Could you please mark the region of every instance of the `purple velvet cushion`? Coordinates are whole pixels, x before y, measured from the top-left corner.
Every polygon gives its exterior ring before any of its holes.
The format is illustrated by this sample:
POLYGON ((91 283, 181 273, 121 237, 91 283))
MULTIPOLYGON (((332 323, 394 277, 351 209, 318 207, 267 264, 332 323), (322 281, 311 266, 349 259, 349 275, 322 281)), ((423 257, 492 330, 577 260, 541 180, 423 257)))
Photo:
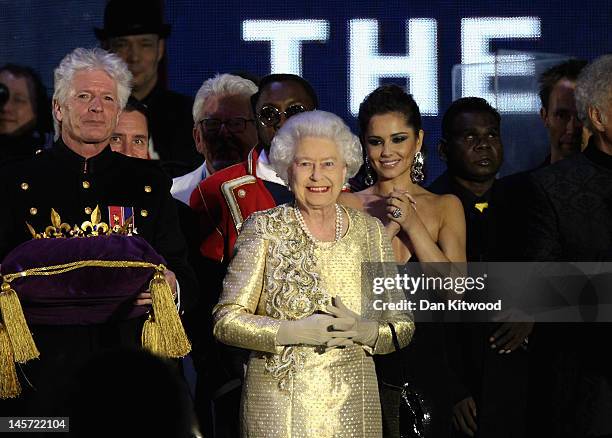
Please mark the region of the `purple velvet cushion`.
MULTIPOLYGON (((147 289, 154 272, 153 268, 97 267, 84 267, 67 272, 48 276, 30 276, 14 279, 11 283, 12 288, 18 293, 28 324, 65 325, 75 324, 80 325, 95 324, 141 316, 149 310, 149 306, 134 306, 133 302, 137 294, 147 289)), ((164 259, 142 238, 134 236, 111 235, 85 238, 55 239, 34 239, 22 244, 9 253, 2 262, 1 271, 3 275, 20 272, 31 268, 53 266, 83 260, 128 261, 142 261, 156 264, 165 263, 164 259)))

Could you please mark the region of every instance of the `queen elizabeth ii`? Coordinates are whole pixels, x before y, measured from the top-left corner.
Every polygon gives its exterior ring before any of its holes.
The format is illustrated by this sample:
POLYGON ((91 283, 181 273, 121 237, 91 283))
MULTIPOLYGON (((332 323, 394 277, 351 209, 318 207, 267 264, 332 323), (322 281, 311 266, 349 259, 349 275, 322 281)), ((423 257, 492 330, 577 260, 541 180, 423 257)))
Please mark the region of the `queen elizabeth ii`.
POLYGON ((311 111, 291 117, 277 133, 271 145, 270 160, 279 176, 285 180, 295 197, 295 202, 252 214, 244 224, 234 249, 235 254, 229 266, 220 300, 213 310, 215 320, 214 333, 221 342, 251 350, 242 399, 242 436, 255 437, 382 437, 381 417, 376 375, 372 355, 389 353, 408 344, 415 328, 409 314, 385 310, 373 305, 375 300, 399 301, 403 296, 396 291, 388 291, 383 295, 372 295, 372 277, 386 271, 391 275, 394 259, 390 245, 380 221, 359 211, 338 205, 337 199, 347 178, 356 173, 362 162, 360 142, 338 116, 322 111, 311 111))

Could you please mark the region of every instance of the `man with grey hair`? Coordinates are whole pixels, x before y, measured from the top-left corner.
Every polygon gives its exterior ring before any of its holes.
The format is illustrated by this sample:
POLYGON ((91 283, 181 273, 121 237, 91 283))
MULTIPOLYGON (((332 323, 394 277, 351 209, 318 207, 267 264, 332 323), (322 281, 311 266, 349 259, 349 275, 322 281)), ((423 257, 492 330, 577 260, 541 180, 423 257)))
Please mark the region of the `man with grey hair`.
POLYGON ((196 96, 193 108, 193 136, 197 150, 205 159, 204 163, 193 171, 182 176, 174 178, 171 192, 174 198, 189 206, 189 197, 198 184, 208 176, 221 169, 245 160, 249 152, 257 142, 257 133, 250 103, 250 97, 257 92, 258 88, 252 81, 232 74, 218 74, 203 83, 196 96))
MULTIPOLYGON (((53 97, 53 115, 55 123, 55 144, 28 160, 13 162, 0 168, 0 196, 4 204, 0 222, 0 260, 21 243, 32 239, 28 225, 39 233, 52 223, 52 210, 58 213, 62 222, 72 226, 86 222, 104 222, 111 228, 129 226, 164 258, 168 267, 165 275, 176 299, 180 301, 181 310, 192 306, 197 288, 193 272, 187 263, 185 241, 180 231, 174 202, 169 192, 171 182, 157 163, 129 157, 111 150, 109 140, 130 94, 131 73, 120 58, 101 49, 76 49, 65 56, 55 71, 55 89, 53 97), (177 294, 177 278, 181 293, 177 294)), ((142 317, 108 324, 73 325, 58 316, 58 327, 30 325, 42 354, 39 365, 25 370, 29 380, 34 381, 40 396, 62 391, 63 378, 72 371, 77 361, 99 351, 102 343, 108 347, 130 339, 130 345, 139 343, 139 329, 144 321, 142 317)), ((133 302, 135 306, 151 304, 150 294, 142 289, 133 302)), ((80 307, 84 320, 89 308, 80 307)), ((109 314, 109 320, 122 319, 109 314)))
MULTIPOLYGON (((191 172, 173 179, 171 192, 176 201, 181 227, 185 236, 197 236, 199 232, 199 217, 189 206, 190 196, 199 183, 218 170, 245 160, 258 140, 249 98, 259 89, 252 81, 232 74, 218 74, 204 82, 197 93, 193 107, 193 136, 198 152, 205 157, 204 163, 191 172)), ((198 239, 190 238, 188 242, 189 250, 189 260, 195 271, 201 284, 206 284, 207 290, 198 303, 198 307, 186 321, 190 333, 193 346, 191 357, 198 377, 195 390, 195 406, 201 427, 215 427, 214 436, 236 436, 237 430, 232 413, 236 419, 240 398, 239 389, 240 379, 235 379, 239 385, 232 384, 231 371, 235 362, 233 352, 227 347, 212 342, 212 308, 216 303, 224 274, 215 264, 200 255, 198 239), (215 416, 216 421, 212 421, 211 414, 215 416), (222 390, 229 387, 230 391, 222 390)), ((209 435, 214 435, 211 428, 202 431, 209 435)), ((242 373, 242 362, 238 361, 238 369, 242 373)))
MULTIPOLYGON (((597 59, 583 69, 576 83, 576 104, 579 117, 592 134, 585 150, 532 174, 533 198, 528 210, 530 218, 526 241, 528 259, 533 261, 578 262, 612 262, 612 55, 606 55, 597 59)), ((535 436, 582 438, 612 436, 612 419, 609 414, 612 410, 612 361, 600 342, 611 337, 612 331, 609 323, 596 323, 568 324, 567 320, 554 324, 535 324, 532 355, 533 373, 530 378, 533 421, 530 428, 535 436)), ((574 290, 575 295, 562 297, 582 306, 586 290, 574 290)), ((591 287, 589 291, 592 295, 598 292, 591 287)), ((565 280, 565 285, 574 283, 565 280)))

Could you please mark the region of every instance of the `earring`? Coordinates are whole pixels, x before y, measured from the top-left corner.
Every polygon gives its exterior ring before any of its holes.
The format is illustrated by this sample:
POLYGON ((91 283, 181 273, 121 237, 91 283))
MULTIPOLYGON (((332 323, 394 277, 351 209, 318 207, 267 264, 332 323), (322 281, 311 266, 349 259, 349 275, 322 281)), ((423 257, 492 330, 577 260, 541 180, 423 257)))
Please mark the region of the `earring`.
POLYGON ((423 181, 424 177, 423 169, 424 165, 424 156, 419 150, 415 155, 413 161, 410 171, 410 175, 412 183, 418 184, 423 181))
POLYGON ((364 183, 369 187, 373 185, 374 183, 374 179, 372 175, 372 170, 368 156, 366 154, 365 159, 365 173, 366 175, 364 179, 364 183))

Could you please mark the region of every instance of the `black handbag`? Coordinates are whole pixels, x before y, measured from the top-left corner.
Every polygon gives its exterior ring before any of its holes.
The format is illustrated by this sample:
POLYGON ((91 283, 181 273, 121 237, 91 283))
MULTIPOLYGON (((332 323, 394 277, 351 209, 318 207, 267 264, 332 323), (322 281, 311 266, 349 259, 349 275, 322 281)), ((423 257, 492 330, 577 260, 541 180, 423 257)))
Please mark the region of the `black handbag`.
POLYGON ((406 377, 400 354, 401 349, 393 325, 389 323, 393 342, 396 351, 387 356, 388 360, 381 360, 384 356, 379 357, 377 361, 377 371, 379 378, 381 393, 381 405, 383 412, 383 425, 385 438, 425 438, 431 419, 425 407, 425 403, 418 391, 406 377))

